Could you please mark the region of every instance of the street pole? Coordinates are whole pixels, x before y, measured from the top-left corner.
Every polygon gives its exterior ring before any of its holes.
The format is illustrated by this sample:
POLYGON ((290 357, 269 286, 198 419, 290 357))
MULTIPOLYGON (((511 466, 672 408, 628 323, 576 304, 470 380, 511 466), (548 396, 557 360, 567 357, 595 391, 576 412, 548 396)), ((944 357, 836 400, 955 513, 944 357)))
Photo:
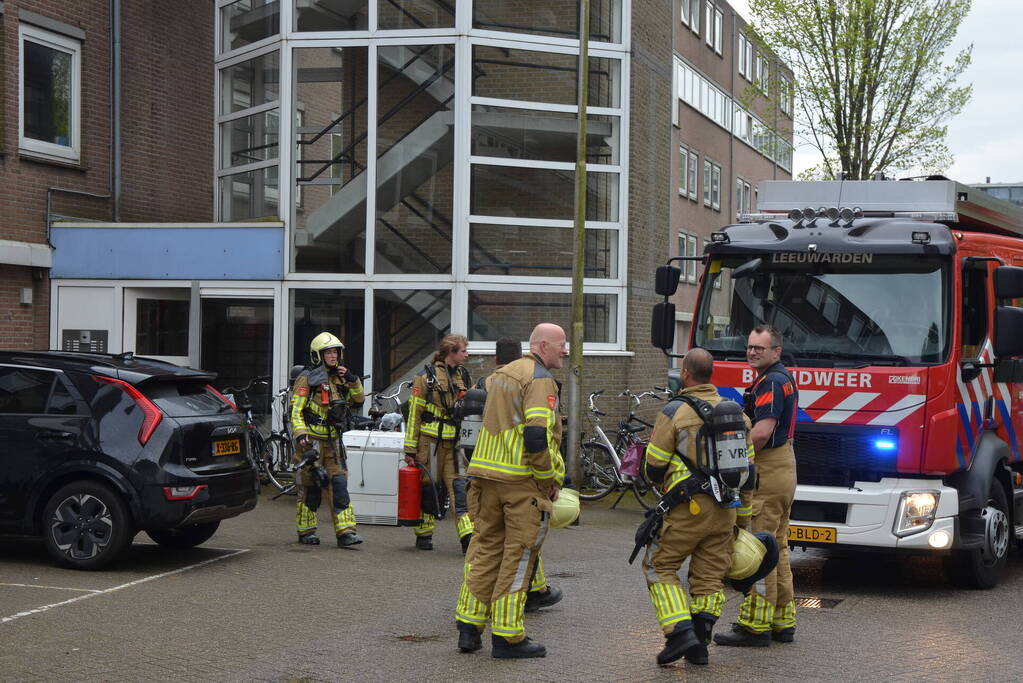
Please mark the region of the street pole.
POLYGON ((587 186, 586 167, 587 145, 588 47, 590 4, 589 0, 580 0, 578 82, 577 100, 578 104, 578 122, 575 179, 575 198, 574 239, 572 279, 572 318, 570 334, 570 367, 568 377, 568 412, 567 473, 574 486, 578 489, 582 484, 582 472, 580 454, 581 420, 581 378, 583 362, 584 327, 584 303, 586 191, 587 186))

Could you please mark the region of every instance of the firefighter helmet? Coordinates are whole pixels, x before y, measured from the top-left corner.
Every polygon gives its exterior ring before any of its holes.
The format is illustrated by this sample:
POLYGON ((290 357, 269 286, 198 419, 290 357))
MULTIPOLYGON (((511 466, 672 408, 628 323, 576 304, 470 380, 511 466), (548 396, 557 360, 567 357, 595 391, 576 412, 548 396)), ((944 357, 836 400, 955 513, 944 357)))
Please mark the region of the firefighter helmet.
POLYGON ((735 529, 738 533, 735 539, 732 562, 726 574, 726 578, 737 579, 745 579, 753 575, 760 566, 767 551, 766 547, 750 532, 738 527, 735 529))
POLYGON ((553 528, 565 528, 577 519, 580 513, 580 504, 578 491, 571 489, 565 488, 560 490, 558 497, 554 502, 549 524, 553 528))
POLYGON ((322 332, 313 339, 310 345, 310 359, 313 366, 319 366, 322 361, 322 352, 328 349, 338 349, 339 353, 339 359, 345 348, 342 342, 335 336, 328 332, 322 332))
POLYGON ((741 593, 746 593, 756 583, 767 576, 776 567, 779 557, 779 545, 775 537, 767 532, 758 532, 752 534, 740 528, 735 541, 733 562, 726 575, 733 588, 741 593))

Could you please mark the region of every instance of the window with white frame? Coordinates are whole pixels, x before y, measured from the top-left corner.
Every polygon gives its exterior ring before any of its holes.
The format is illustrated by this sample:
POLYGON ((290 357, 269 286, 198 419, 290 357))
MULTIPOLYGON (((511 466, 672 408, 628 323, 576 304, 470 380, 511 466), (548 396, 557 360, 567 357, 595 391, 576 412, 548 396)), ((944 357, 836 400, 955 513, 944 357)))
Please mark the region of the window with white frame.
POLYGON ((714 37, 713 48, 718 55, 722 55, 723 37, 723 12, 715 6, 713 20, 713 33, 714 37))
POLYGON ((697 201, 697 191, 699 160, 699 156, 695 150, 689 150, 688 172, 689 176, 688 183, 688 187, 689 199, 693 201, 697 201))
POLYGON ((778 95, 780 110, 791 117, 793 111, 792 100, 793 95, 792 88, 792 80, 786 77, 779 78, 779 91, 778 95))
POLYGON ((765 94, 769 94, 770 67, 768 58, 761 54, 757 56, 756 67, 756 83, 765 94))
POLYGON ((701 0, 688 0, 690 3, 690 29, 699 36, 700 30, 700 4, 701 0))
POLYGON ((709 47, 713 47, 714 43, 714 14, 715 8, 713 3, 709 1, 705 3, 705 39, 706 43, 709 47))
POLYGON ((712 164, 711 189, 711 205, 714 210, 720 211, 721 185, 721 167, 716 164, 712 164))
POLYGON ((690 24, 690 0, 681 0, 680 5, 680 13, 681 21, 684 25, 689 26, 690 24))
POLYGON ((80 155, 81 41, 27 24, 20 24, 19 29, 19 149, 29 154, 65 161, 79 162, 80 155))
POLYGON ((735 204, 735 213, 736 219, 739 219, 743 213, 743 181, 737 177, 735 183, 735 195, 736 199, 735 204))
POLYGON ((710 207, 712 204, 711 191, 712 163, 708 160, 705 159, 703 163, 703 202, 705 206, 710 207))
POLYGON ((737 58, 739 74, 749 81, 753 80, 753 44, 743 33, 739 33, 738 44, 738 54, 737 58))
POLYGON ((679 176, 678 183, 678 194, 686 198, 689 192, 688 187, 688 164, 689 154, 688 150, 684 145, 680 145, 679 150, 679 163, 678 172, 679 176))
MULTIPOLYGON (((699 256, 698 249, 698 238, 696 235, 684 232, 678 232, 678 240, 679 256, 684 257, 690 257, 699 256)), ((697 261, 688 260, 682 262, 681 268, 682 272, 681 282, 692 284, 696 284, 697 280, 697 261)))

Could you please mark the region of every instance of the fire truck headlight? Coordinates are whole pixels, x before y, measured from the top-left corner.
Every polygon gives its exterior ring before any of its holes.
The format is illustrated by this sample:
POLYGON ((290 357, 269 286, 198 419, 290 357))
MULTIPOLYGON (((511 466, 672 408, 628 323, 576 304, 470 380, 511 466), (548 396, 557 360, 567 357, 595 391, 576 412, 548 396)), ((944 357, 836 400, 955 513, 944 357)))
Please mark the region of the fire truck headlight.
POLYGON ((928 539, 928 543, 932 548, 939 549, 944 549, 950 547, 952 542, 952 536, 946 530, 938 530, 931 534, 928 539))
POLYGON ((936 513, 940 492, 931 490, 925 491, 907 491, 902 493, 895 521, 894 532, 896 536, 904 536, 924 531, 932 525, 936 513))

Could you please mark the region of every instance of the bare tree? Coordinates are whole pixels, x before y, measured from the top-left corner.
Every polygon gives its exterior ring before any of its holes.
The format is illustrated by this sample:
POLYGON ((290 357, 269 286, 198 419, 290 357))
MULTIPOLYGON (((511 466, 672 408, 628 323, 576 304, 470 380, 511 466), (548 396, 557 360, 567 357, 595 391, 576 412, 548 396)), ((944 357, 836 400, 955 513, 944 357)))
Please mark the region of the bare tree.
POLYGON ((951 164, 951 154, 945 142, 948 121, 960 111, 970 98, 972 86, 956 83, 970 63, 972 45, 947 60, 945 55, 962 20, 970 10, 971 0, 750 0, 758 42, 776 52, 792 68, 795 78, 791 93, 779 92, 779 97, 795 96, 796 124, 822 156, 822 163, 803 177, 838 178, 840 170, 848 179, 867 179, 876 173, 915 169, 926 173, 941 172, 951 164))

